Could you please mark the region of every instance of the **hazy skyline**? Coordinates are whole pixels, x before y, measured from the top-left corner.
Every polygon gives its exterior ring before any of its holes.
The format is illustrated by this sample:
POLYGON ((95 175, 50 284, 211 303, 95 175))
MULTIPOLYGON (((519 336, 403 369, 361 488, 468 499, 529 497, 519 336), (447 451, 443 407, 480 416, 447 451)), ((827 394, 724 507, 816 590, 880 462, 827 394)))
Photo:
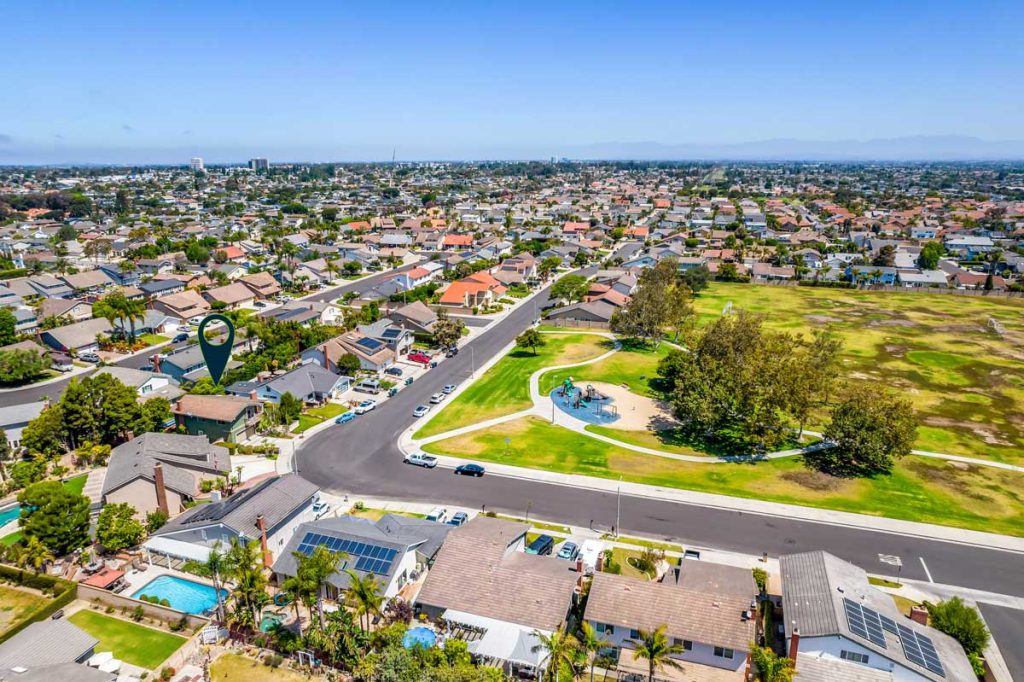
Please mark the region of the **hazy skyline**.
POLYGON ((1024 2, 789 3, 769 5, 741 2, 718 8, 702 4, 534 3, 488 7, 465 3, 424 4, 254 3, 220 7, 188 2, 170 6, 99 2, 47 7, 17 0, 5 6, 6 102, 0 121, 0 163, 183 163, 195 155, 217 163, 264 155, 276 160, 384 160, 396 147, 399 159, 545 158, 549 156, 670 158, 673 154, 741 155, 749 143, 769 157, 856 157, 880 145, 849 142, 942 136, 943 141, 908 143, 907 150, 925 147, 925 158, 1000 158, 1024 156, 1024 145, 999 142, 1024 139, 1024 49, 1017 33, 1024 17, 1024 2), (964 136, 998 144, 966 144, 964 136))

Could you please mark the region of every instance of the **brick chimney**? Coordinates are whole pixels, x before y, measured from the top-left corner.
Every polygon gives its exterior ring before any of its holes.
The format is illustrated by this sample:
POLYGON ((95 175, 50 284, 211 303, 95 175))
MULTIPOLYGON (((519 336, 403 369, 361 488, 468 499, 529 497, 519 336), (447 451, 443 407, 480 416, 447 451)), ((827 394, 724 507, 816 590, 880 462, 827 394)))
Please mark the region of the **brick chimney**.
POLYGON ((151 358, 152 368, 153 366, 153 372, 157 373, 161 373, 161 359, 159 354, 154 354, 151 358))
POLYGON ((251 390, 249 394, 249 398, 251 401, 258 402, 259 400, 257 392, 254 388, 253 390, 251 390))
POLYGON ((157 504, 158 509, 169 515, 170 514, 162 467, 162 463, 158 461, 154 466, 154 483, 156 491, 157 504))
POLYGON ((789 652, 789 657, 793 664, 794 670, 796 665, 799 648, 800 637, 799 630, 796 626, 794 620, 790 643, 789 652))
POLYGON ((579 574, 584 572, 584 563, 582 558, 577 558, 576 563, 576 570, 579 574))
POLYGON ((927 608, 923 606, 913 606, 910 612, 910 619, 917 623, 926 626, 928 625, 929 615, 927 608))
POLYGON ((260 542, 263 555, 263 560, 265 567, 270 568, 273 563, 273 559, 268 547, 268 540, 264 515, 260 514, 257 517, 257 526, 260 531, 260 542))
POLYGON ((599 572, 603 570, 604 564, 604 552, 599 552, 597 556, 596 561, 595 571, 599 572))

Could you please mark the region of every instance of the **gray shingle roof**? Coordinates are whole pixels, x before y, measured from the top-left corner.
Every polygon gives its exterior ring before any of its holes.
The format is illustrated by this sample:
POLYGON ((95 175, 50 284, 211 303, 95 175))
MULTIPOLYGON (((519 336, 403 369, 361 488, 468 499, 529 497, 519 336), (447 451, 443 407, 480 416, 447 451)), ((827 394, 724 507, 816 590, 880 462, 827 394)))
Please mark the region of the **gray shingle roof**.
POLYGON ((29 668, 76 662, 91 652, 99 640, 66 620, 58 619, 33 623, 0 646, 0 675, 14 667, 22 666, 29 668))
POLYGON ((264 385, 283 395, 284 393, 289 392, 294 396, 301 399, 313 394, 325 394, 335 387, 342 377, 314 363, 307 363, 290 371, 285 374, 267 381, 264 385))
POLYGON ((168 488, 190 496, 195 494, 197 485, 193 471, 210 472, 224 474, 230 472, 230 457, 226 448, 212 445, 206 436, 196 436, 161 433, 146 433, 113 449, 110 456, 103 487, 104 495, 140 477, 152 482, 154 465, 158 461, 162 462, 165 484, 168 488))

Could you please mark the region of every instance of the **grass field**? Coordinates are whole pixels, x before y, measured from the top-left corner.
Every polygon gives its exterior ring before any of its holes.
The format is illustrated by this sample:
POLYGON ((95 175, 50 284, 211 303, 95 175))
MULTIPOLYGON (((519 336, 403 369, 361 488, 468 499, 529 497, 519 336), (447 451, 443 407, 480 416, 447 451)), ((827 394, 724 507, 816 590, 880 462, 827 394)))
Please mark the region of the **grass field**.
POLYGON ((236 654, 226 653, 218 657, 210 666, 210 674, 212 682, 302 682, 324 679, 318 676, 309 677, 294 671, 280 668, 274 669, 259 661, 236 654))
POLYGON ((11 625, 18 622, 29 613, 49 600, 48 598, 27 590, 22 590, 4 586, 0 586, 0 633, 4 632, 11 625))
POLYGON ((1024 300, 999 297, 974 297, 938 294, 860 291, 838 289, 714 283, 694 301, 702 324, 717 318, 730 301, 735 308, 765 314, 768 327, 807 334, 813 329, 828 328, 844 338, 843 373, 852 380, 882 382, 903 392, 913 401, 921 420, 916 447, 920 449, 1024 464, 1024 300), (1006 330, 1002 336, 987 328, 989 317, 998 320, 1006 330))
POLYGON ((348 408, 342 405, 334 403, 326 403, 325 405, 308 410, 308 414, 324 420, 328 419, 332 419, 347 411, 348 408))
POLYGON ((170 341, 170 337, 154 334, 143 334, 138 337, 140 341, 144 342, 147 346, 151 346, 165 343, 170 341))
POLYGON ((909 457, 899 463, 891 475, 869 479, 838 479, 807 469, 798 457, 747 463, 691 463, 642 454, 579 435, 536 418, 526 418, 430 444, 423 448, 432 453, 539 469, 643 483, 931 523, 1013 535, 1024 536, 1024 500, 1019 473, 991 468, 954 464, 921 457, 909 457))
POLYGON ((546 394, 562 383, 565 378, 571 377, 575 383, 583 383, 587 381, 600 381, 615 384, 626 384, 632 392, 652 397, 661 397, 661 393, 657 390, 657 368, 659 361, 671 351, 673 347, 663 343, 658 348, 628 345, 610 357, 593 364, 545 373, 540 379, 540 392, 546 394))
POLYGON ((545 334, 546 345, 538 349, 537 356, 530 350, 515 349, 500 360, 481 377, 442 410, 433 413, 433 417, 413 437, 420 438, 437 434, 481 421, 527 409, 531 406, 529 394, 529 376, 542 367, 580 362, 600 355, 611 348, 611 341, 600 336, 575 333, 562 334, 545 334))
POLYGON ((63 485, 65 489, 76 494, 82 494, 86 481, 87 483, 88 474, 83 474, 64 481, 63 485))
POLYGON ((95 651, 112 651, 115 657, 131 664, 154 670, 186 642, 186 638, 84 609, 71 615, 68 620, 100 640, 95 651))

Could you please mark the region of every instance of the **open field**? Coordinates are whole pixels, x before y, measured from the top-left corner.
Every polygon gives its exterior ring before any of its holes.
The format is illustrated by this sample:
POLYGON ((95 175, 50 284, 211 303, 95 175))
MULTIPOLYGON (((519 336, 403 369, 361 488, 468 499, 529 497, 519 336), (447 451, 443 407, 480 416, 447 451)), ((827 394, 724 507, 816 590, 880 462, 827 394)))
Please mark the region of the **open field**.
POLYGON ((514 349, 500 360, 481 377, 449 404, 434 412, 429 422, 415 434, 416 438, 427 437, 481 421, 527 409, 531 406, 529 391, 529 376, 542 367, 581 362, 600 355, 611 348, 611 341, 600 336, 575 333, 561 334, 545 334, 546 345, 538 350, 535 356, 531 350, 514 349))
POLYGON ((4 632, 10 626, 18 622, 27 614, 48 601, 48 598, 29 590, 18 589, 0 585, 0 632, 4 632))
POLYGON ((100 640, 95 651, 112 651, 115 657, 131 664, 154 670, 187 641, 185 638, 124 620, 108 616, 89 610, 82 610, 71 615, 68 620, 100 640))
POLYGON ((1024 501, 1019 473, 986 467, 969 466, 912 456, 899 463, 891 476, 868 479, 838 479, 805 468, 799 457, 744 463, 691 463, 642 454, 579 435, 538 418, 525 418, 427 445, 424 449, 432 453, 559 472, 615 479, 621 477, 634 482, 931 523, 1020 536, 1024 536, 1024 501))
POLYGON ((765 314, 768 327, 805 334, 816 328, 828 328, 844 338, 843 372, 849 379, 881 382, 907 393, 922 418, 916 448, 1020 464, 1024 458, 1024 300, 999 297, 974 297, 938 294, 883 292, 821 288, 714 283, 694 301, 702 324, 719 316, 728 301, 736 308, 765 314), (1006 330, 1002 336, 987 328, 987 319, 996 318, 1006 330))

